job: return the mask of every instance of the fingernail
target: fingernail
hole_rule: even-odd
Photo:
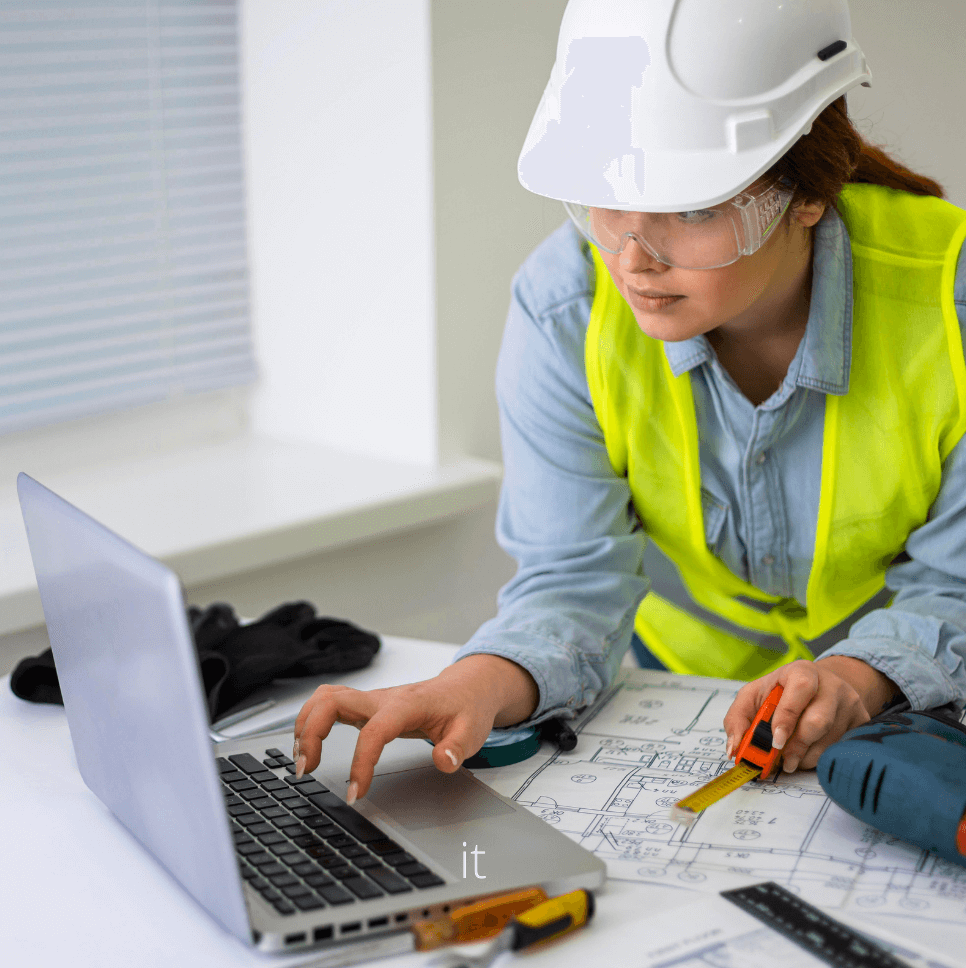
[[[346,801],[347,805],[351,806],[356,802],[358,787],[357,783],[354,781],[349,784]]]
[[[452,750],[448,749],[444,750],[444,752],[450,759],[453,763],[454,767],[459,765],[459,761],[457,757]]]
[[[733,750],[734,744],[734,740],[729,736],[727,741],[726,756],[730,760],[732,757]]]
[[[300,742],[299,738],[295,738],[293,748],[293,752],[292,756],[293,760],[297,760],[300,755]]]
[[[773,731],[772,748],[777,749],[782,749],[788,737],[786,729],[782,727],[778,727]]]
[[[296,770],[295,775],[296,779],[302,778],[305,770],[306,762],[306,758],[304,755],[300,755],[296,761]]]

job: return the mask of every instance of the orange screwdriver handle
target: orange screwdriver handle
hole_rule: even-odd
[[[763,703],[751,725],[744,735],[735,753],[735,762],[736,766],[743,761],[762,769],[761,778],[767,778],[780,759],[783,751],[772,748],[772,737],[771,720],[783,692],[782,685],[776,685]]]

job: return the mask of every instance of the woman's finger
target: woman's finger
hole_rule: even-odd
[[[724,718],[723,724],[728,738],[727,755],[730,759],[754,719],[762,703],[777,681],[777,673],[772,673],[762,678],[748,683],[739,690],[732,704]]]
[[[799,660],[783,667],[778,671],[777,682],[783,686],[783,692],[771,720],[773,748],[784,750],[786,744],[795,731],[801,717],[812,702],[819,691],[819,678],[813,663],[806,660]]]
[[[378,699],[374,694],[346,688],[324,692],[318,691],[310,701],[311,707],[296,734],[294,756],[297,772],[310,772],[317,768],[321,760],[322,744],[335,722],[363,726],[376,711]]]

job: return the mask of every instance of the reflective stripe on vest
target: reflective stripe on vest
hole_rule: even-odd
[[[849,392],[843,396],[826,395],[821,478],[816,540],[805,605],[767,594],[732,573],[706,546],[701,499],[697,428],[689,373],[673,376],[662,343],[644,335],[593,245],[596,285],[585,348],[588,385],[614,472],[628,478],[634,505],[649,536],[675,564],[697,610],[716,619],[708,622],[649,592],[636,615],[635,629],[655,655],[675,672],[752,679],[794,659],[813,657],[807,645],[845,620],[883,588],[886,567],[903,548],[908,534],[924,523],[941,484],[942,463],[966,430],[966,366],[953,294],[956,265],[966,233],[966,212],[940,200],[858,184],[843,189],[837,206],[850,235],[853,260],[853,322]],[[750,632],[768,635],[787,646],[783,655],[742,638]]]

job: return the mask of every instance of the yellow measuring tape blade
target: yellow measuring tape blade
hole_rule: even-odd
[[[688,823],[694,820],[699,812],[761,774],[761,768],[747,763],[741,763],[712,780],[675,804],[672,810],[672,817],[679,822]]]

